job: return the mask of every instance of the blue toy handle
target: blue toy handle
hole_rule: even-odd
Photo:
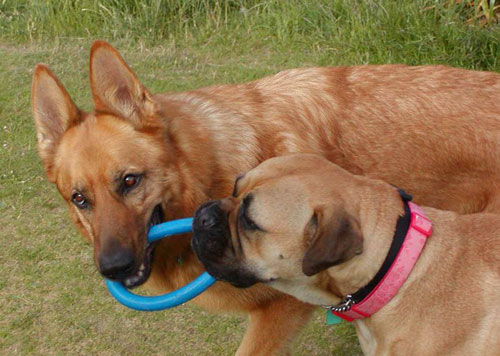
[[[152,226],[148,233],[147,241],[151,243],[152,242],[156,241],[168,236],[185,233],[192,232],[192,228],[193,218],[186,218],[182,219],[175,220]]]
[[[106,279],[105,281],[109,291],[120,303],[130,308],[141,311],[155,311],[162,310],[174,307],[189,301],[203,292],[216,282],[214,278],[206,272],[205,272],[193,281],[173,292],[158,296],[141,296],[130,292],[122,283]],[[148,236],[148,242],[153,242],[167,236],[184,233],[191,232],[193,217],[171,221],[151,227]]]

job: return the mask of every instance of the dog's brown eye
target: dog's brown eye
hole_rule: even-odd
[[[133,174],[127,174],[122,180],[122,185],[121,183],[120,190],[122,194],[124,194],[133,189],[138,185],[141,179],[141,175]]]
[[[77,192],[72,195],[72,201],[76,206],[80,208],[84,208],[87,206],[87,202],[85,196],[79,192]]]
[[[137,182],[137,177],[134,175],[126,175],[124,179],[124,185],[126,188],[130,188],[134,186]]]
[[[260,230],[259,226],[252,221],[245,213],[242,217],[243,227],[248,230]]]
[[[244,198],[243,203],[240,208],[238,212],[238,216],[241,222],[242,226],[245,230],[261,230],[259,226],[248,216],[248,209],[253,197],[252,195],[249,195]]]

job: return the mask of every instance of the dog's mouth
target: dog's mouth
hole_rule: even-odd
[[[149,277],[151,273],[154,254],[154,250],[156,243],[150,243],[146,242],[146,246],[142,263],[139,266],[133,274],[125,278],[122,282],[124,286],[130,289],[137,287],[141,285],[146,282]],[[151,215],[148,225],[148,231],[154,225],[159,224],[163,222],[164,215],[160,203],[154,209]]]

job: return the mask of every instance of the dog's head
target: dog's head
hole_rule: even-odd
[[[148,277],[151,269],[152,249],[146,242],[146,236],[150,225],[163,222],[163,210],[171,192],[169,184],[173,179],[165,169],[171,162],[170,156],[161,120],[155,119],[155,99],[139,81],[117,52],[104,42],[96,42],[92,47],[90,64],[91,84],[96,112],[86,113],[78,109],[62,85],[46,66],[38,65],[35,69],[32,88],[32,108],[37,131],[38,149],[49,180],[57,185],[58,190],[67,202],[75,224],[94,246],[94,258],[99,271],[106,277],[124,282],[129,288],[143,283]]]
[[[350,188],[355,184],[351,175],[322,158],[312,155],[294,155],[270,159],[236,180],[233,196],[222,200],[209,202],[200,207],[195,215],[194,226],[193,248],[209,273],[238,287],[248,287],[257,282],[265,282],[276,288],[310,302],[325,303],[333,298],[327,294],[318,285],[318,273],[332,266],[344,263],[362,251],[363,242],[358,221],[345,210],[346,203],[338,192]]]

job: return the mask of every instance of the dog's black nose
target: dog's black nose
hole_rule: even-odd
[[[193,224],[193,237],[191,243],[193,248],[199,259],[203,262],[203,256],[220,257],[224,254],[227,246],[230,241],[230,235],[227,218],[227,214],[222,210],[220,201],[209,201],[199,207],[195,214]]]
[[[129,276],[134,272],[135,264],[135,257],[133,253],[130,249],[118,248],[120,249],[115,249],[106,253],[105,252],[101,253],[98,259],[99,267],[101,274],[107,278],[118,280],[122,280]]]
[[[216,225],[218,216],[220,215],[220,209],[218,203],[214,201],[215,202],[210,202],[200,207],[196,214],[196,220],[199,227],[206,230],[212,228]]]

